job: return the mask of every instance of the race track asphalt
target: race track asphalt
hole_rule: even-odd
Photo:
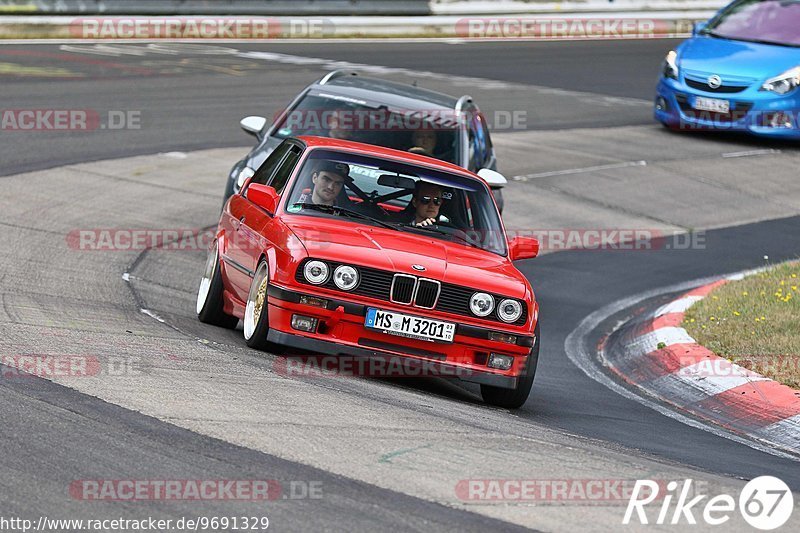
[[[275,113],[302,87],[321,75],[319,64],[303,65],[299,56],[474,78],[477,87],[465,87],[485,110],[527,109],[533,118],[528,131],[641,127],[651,125],[649,102],[659,62],[675,40],[607,42],[449,44],[445,43],[228,45],[237,49],[285,54],[282,60],[266,62],[232,53],[205,54],[195,51],[123,53],[123,48],[63,50],[57,45],[0,45],[0,61],[29,68],[25,76],[0,76],[0,95],[5,109],[39,108],[137,112],[146,128],[88,135],[84,132],[0,132],[0,175],[15,183],[2,194],[0,225],[18,236],[5,238],[0,278],[7,343],[2,349],[28,353],[36,349],[35,329],[22,327],[20,305],[36,305],[36,286],[11,284],[27,269],[35,282],[41,269],[63,260],[26,247],[25,231],[58,233],[79,223],[85,203],[55,202],[47,190],[62,191],[43,177],[32,181],[48,210],[33,203],[22,210],[17,203],[28,197],[17,177],[20,173],[53,169],[78,163],[165,152],[248,145],[249,140],[237,126],[241,115]],[[519,430],[569,436],[612,453],[714,476],[741,480],[771,473],[800,491],[800,469],[793,459],[777,457],[679,422],[617,394],[589,378],[565,355],[565,339],[586,316],[605,305],[658,287],[738,271],[797,257],[800,249],[800,215],[708,230],[704,246],[688,250],[618,251],[568,251],[544,255],[518,265],[532,283],[542,308],[542,355],[534,389],[526,406],[513,414],[481,407],[475,387],[439,382],[344,384],[339,389],[354,401],[370,405],[403,404],[410,412],[425,411],[425,405],[406,406],[408,393],[467,404],[442,413],[469,431],[466,418],[484,410],[492,433],[510,435]],[[474,512],[354,478],[218,439],[147,416],[145,406],[118,406],[54,383],[32,378],[22,381],[0,379],[1,498],[7,513],[21,516],[94,514],[142,515],[142,504],[85,503],[64,496],[70,481],[98,477],[239,479],[263,476],[279,480],[314,479],[325,483],[327,499],[276,502],[267,513],[280,530],[512,530],[511,522],[536,524],[483,509]],[[119,296],[119,311],[134,316],[141,301],[180,330],[164,337],[206,340],[211,344],[241,351],[240,334],[200,325],[193,318],[191,289],[204,257],[200,253],[185,257],[161,256],[140,258],[142,286],[132,285],[136,298]],[[190,214],[199,226],[213,225],[213,188],[197,192],[198,200],[173,215],[142,206],[155,225],[185,224]],[[151,515],[178,516],[198,513],[192,505],[155,502],[145,507]],[[80,286],[66,273],[63,314],[81,308]],[[204,504],[203,514],[250,512],[251,506],[216,502]],[[730,142],[752,149],[779,149],[796,155],[795,147],[732,137]],[[428,85],[452,89],[470,81],[438,81],[423,77]],[[257,375],[261,364],[253,356],[240,356],[244,366]],[[69,253],[63,259],[66,270],[82,268]],[[508,84],[503,91],[479,80],[493,80]],[[586,341],[593,342],[608,332],[599,327]],[[514,161],[514,167],[536,168],[533,161]],[[97,196],[101,187],[93,183],[86,188]],[[186,184],[176,179],[176,191]],[[64,68],[58,79],[51,72]]]

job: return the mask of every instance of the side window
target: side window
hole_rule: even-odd
[[[284,142],[275,149],[260,166],[256,172],[251,183],[267,184],[270,179],[273,175],[286,154],[292,145],[288,142]]]
[[[480,128],[483,133],[482,135],[485,143],[484,148],[484,160],[482,166],[486,167],[492,157],[493,151],[493,147],[488,126],[486,120],[485,116],[480,112],[478,116],[479,124]]]
[[[475,132],[471,126],[471,120],[467,129],[468,137],[467,141],[468,145],[468,170],[476,173],[479,169],[475,165],[476,158],[475,155]]]
[[[281,194],[285,188],[288,180],[292,173],[296,164],[299,159],[302,152],[301,148],[295,145],[292,145],[289,150],[288,154],[279,168],[269,183],[277,192],[279,194]]]
[[[470,142],[470,168],[474,167],[474,171],[480,170],[487,158],[488,153],[487,148],[487,142],[486,131],[483,125],[481,115],[476,112],[472,112],[470,118],[469,128]]]

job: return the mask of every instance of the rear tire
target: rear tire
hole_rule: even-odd
[[[222,295],[224,287],[219,266],[219,257],[218,242],[214,242],[214,248],[209,252],[204,272],[197,295],[196,310],[198,318],[201,322],[229,329],[235,328],[239,319],[224,312]]]
[[[535,338],[535,342],[527,361],[526,367],[523,373],[520,377],[516,388],[512,389],[508,389],[486,385],[481,385],[481,394],[483,399],[487,404],[510,409],[516,409],[522,407],[526,402],[530,394],[535,376],[538,363],[539,349],[540,343],[539,326],[538,321],[534,332]]]
[[[249,347],[260,350],[267,350],[271,345],[267,339],[269,331],[268,306],[269,269],[266,261],[262,260],[259,264],[252,282],[248,297],[243,321],[244,325],[244,335],[246,343]]]

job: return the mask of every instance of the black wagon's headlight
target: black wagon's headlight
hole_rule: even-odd
[[[304,271],[304,278],[310,283],[316,285],[321,285],[327,282],[329,278],[330,270],[327,264],[321,261],[313,260],[305,264]]]
[[[239,172],[237,176],[237,179],[235,187],[235,191],[239,191],[247,180],[255,174],[254,170],[248,166],[244,166]]]
[[[356,288],[359,282],[359,274],[356,268],[346,265],[341,265],[334,270],[333,279],[336,286],[341,290],[350,291]]]

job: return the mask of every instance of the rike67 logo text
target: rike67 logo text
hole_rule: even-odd
[[[738,503],[731,495],[723,494],[710,497],[704,494],[694,495],[692,489],[692,479],[683,480],[682,485],[673,480],[666,485],[666,494],[661,494],[660,489],[664,487],[653,480],[637,480],[630,498],[622,523],[626,525],[630,524],[632,519],[637,520],[640,524],[675,525],[693,525],[698,523],[699,516],[706,525],[718,526],[727,523],[738,511],[749,525],[760,530],[773,530],[785,524],[792,515],[794,504],[792,492],[782,480],[771,476],[762,476],[749,481],[739,494]],[[652,515],[655,510],[659,511],[654,521]],[[651,507],[646,510],[647,505],[657,502]]]

